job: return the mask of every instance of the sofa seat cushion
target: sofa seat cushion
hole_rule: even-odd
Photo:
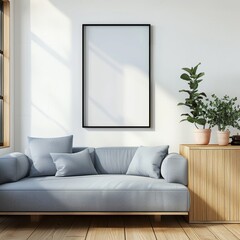
[[[187,187],[181,184],[168,183],[163,179],[155,179],[146,177],[122,175],[113,175],[108,174],[104,175],[78,176],[62,178],[53,176],[30,178],[25,178],[17,182],[4,184],[0,185],[0,211],[189,211],[189,193]]]

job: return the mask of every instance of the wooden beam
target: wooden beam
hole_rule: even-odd
[[[3,4],[3,36],[4,34],[3,43],[3,99],[4,97],[3,104],[3,127],[4,125],[3,134],[3,146],[7,148],[10,144],[10,5],[9,1],[4,1]]]

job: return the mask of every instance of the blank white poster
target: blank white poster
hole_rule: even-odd
[[[150,68],[149,64],[150,52],[150,25],[84,25],[83,43],[83,69],[84,73],[83,80],[84,85],[83,126],[86,127],[150,127]]]

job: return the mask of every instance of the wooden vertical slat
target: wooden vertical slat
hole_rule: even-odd
[[[201,195],[202,213],[202,218],[205,219],[207,218],[207,205],[205,204],[205,200],[207,197],[207,173],[208,163],[207,158],[208,160],[208,150],[205,150],[200,152],[201,164]]]
[[[237,175],[239,174],[237,171],[237,152],[239,155],[239,152],[235,151],[233,152],[232,153],[230,159],[230,170],[232,174],[231,173],[230,184],[230,202],[231,200],[230,209],[230,213],[231,219],[232,221],[236,221],[238,217],[238,210],[240,203],[238,200],[239,199],[237,195],[237,184],[240,180],[239,176]]]
[[[190,206],[189,217],[189,221],[192,221],[194,217],[194,210],[193,212],[195,203],[193,200],[194,198],[194,190],[193,192],[194,188],[194,161],[190,161],[188,162],[189,164],[188,173],[189,178],[188,182],[189,182],[188,186],[190,193]],[[192,151],[190,152],[189,153],[189,159],[193,159],[193,151]]]
[[[236,165],[237,177],[236,175],[237,179],[237,193],[236,191],[238,207],[236,210],[238,212],[237,219],[239,222],[240,218],[240,203],[239,205],[240,201],[240,179],[239,181],[240,177],[240,150],[238,150],[236,155],[237,167]]]
[[[194,203],[194,219],[198,219],[198,221],[202,221],[207,218],[206,217],[206,208],[205,201],[204,201],[206,197],[205,190],[206,192],[206,163],[203,156],[205,156],[206,152],[200,150],[196,150],[195,152],[194,150],[194,163],[193,161],[194,167],[194,187],[193,185],[194,191],[194,195],[193,199]]]
[[[206,184],[207,189],[207,193],[206,198],[208,203],[207,208],[206,218],[210,221],[216,217],[215,215],[214,206],[215,204],[214,199],[215,194],[214,193],[215,186],[214,185],[214,177],[213,173],[215,169],[213,169],[214,159],[214,155],[212,151],[211,150],[208,154],[208,166],[206,170],[207,174],[206,178],[207,182],[207,186]]]
[[[220,221],[224,221],[225,210],[225,206],[224,202],[225,200],[224,187],[225,182],[224,165],[225,160],[224,157],[224,150],[218,150],[218,163],[215,167],[217,168],[217,176],[218,186],[218,199],[217,203],[218,209],[217,208],[218,216],[218,220]]]
[[[231,172],[230,165],[229,161],[228,161],[230,159],[231,155],[231,152],[229,150],[225,150],[224,154],[224,158],[227,159],[229,159],[226,161],[224,163],[224,171],[225,179],[224,186],[225,208],[225,219],[229,221],[231,220],[230,211],[230,180]]]
[[[4,124],[3,135],[3,146],[6,147],[10,145],[10,93],[10,5],[9,1],[5,1],[4,3],[3,1],[3,36],[4,34],[3,43],[3,94],[3,120]]]
[[[199,172],[200,171],[196,170],[200,168],[199,163],[200,162],[196,159],[196,155],[197,151],[193,151],[193,158],[189,161],[191,161],[193,166],[192,167],[194,175],[193,180],[193,184],[192,188],[193,194],[192,202],[194,203],[192,207],[193,209],[193,217],[194,219],[198,219],[198,206],[201,207],[199,200],[198,202],[199,194],[199,190],[198,186],[199,180],[198,182],[199,176]]]
[[[211,176],[211,180],[210,178],[208,184],[212,186],[211,187],[209,190],[209,194],[211,197],[209,196],[208,200],[206,201],[209,201],[209,209],[207,210],[211,212],[211,216],[209,220],[210,221],[216,220],[218,218],[217,213],[217,205],[218,183],[218,173],[216,168],[216,164],[218,164],[218,152],[214,151],[213,153],[212,151],[212,158],[211,160],[212,164],[212,168],[210,173],[209,173]]]

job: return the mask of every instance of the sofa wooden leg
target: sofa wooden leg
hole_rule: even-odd
[[[161,215],[154,215],[154,221],[157,222],[161,222]]]
[[[40,215],[30,215],[31,221],[32,222],[39,222],[42,216]]]

